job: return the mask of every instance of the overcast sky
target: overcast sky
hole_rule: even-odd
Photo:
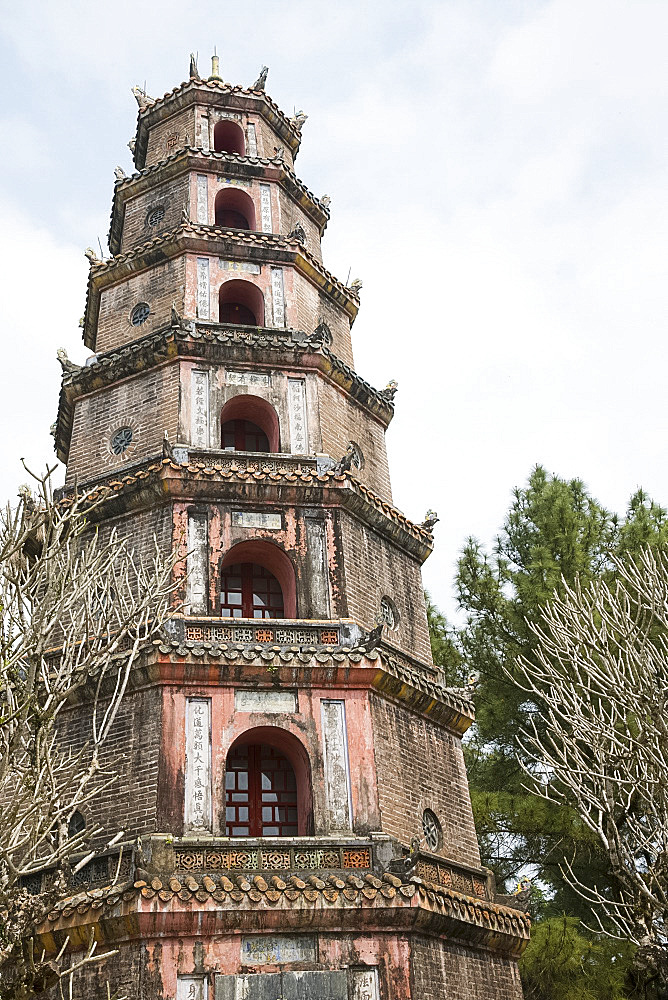
[[[454,0],[437,3],[247,0],[242,3],[174,0],[11,4],[4,0],[0,22],[2,81],[0,200],[3,359],[1,404],[4,446],[0,497],[12,496],[26,477],[18,463],[22,455],[36,468],[53,455],[48,427],[55,418],[59,383],[58,346],[80,362],[87,356],[77,324],[84,307],[88,246],[106,245],[115,164],[132,170],[127,142],[134,133],[137,108],[129,88],[138,81],[157,97],[187,78],[189,51],[197,51],[204,76],[215,44],[225,81],[249,85],[264,62],[270,66],[267,91],[289,114],[301,107],[309,116],[295,170],[312,191],[332,196],[332,217],[324,241],[325,264],[336,276],[363,278],[362,308],[353,330],[357,370],[379,388],[394,376],[401,383],[388,439],[396,505],[418,521],[430,506],[439,512],[435,551],[425,567],[425,581],[444,610],[453,613],[452,579],[458,551],[470,533],[490,544],[503,519],[514,486],[523,483],[536,462],[565,477],[581,476],[601,502],[621,512],[639,484],[668,505],[665,325],[667,310],[667,2]]]

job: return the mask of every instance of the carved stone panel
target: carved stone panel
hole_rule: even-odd
[[[206,175],[197,175],[197,223],[208,224],[208,179]]]
[[[255,157],[258,152],[257,147],[257,141],[255,125],[251,123],[247,125],[246,133],[247,139],[247,155]]]
[[[197,317],[200,319],[210,319],[210,295],[209,272],[209,258],[197,258]]]
[[[296,935],[264,934],[243,937],[241,943],[241,961],[243,965],[274,965],[295,962],[316,962],[316,945],[315,938],[310,935]]]
[[[200,976],[179,976],[177,980],[177,991],[176,996],[177,1000],[207,1000],[205,981],[204,977]]]
[[[308,447],[305,383],[303,379],[288,379],[288,391],[289,423],[292,454],[308,454]]]
[[[324,522],[319,519],[307,517],[305,521],[306,528],[307,550],[306,556],[307,560],[309,580],[309,595],[311,602],[310,612],[307,617],[318,619],[325,619],[330,617],[329,584],[329,577],[325,530]]]
[[[327,832],[337,832],[350,831],[352,818],[350,778],[346,727],[345,706],[344,700],[322,700],[321,708],[325,787],[327,815]]]
[[[209,380],[207,371],[193,370],[191,374],[191,446],[205,448],[209,446]]]
[[[351,974],[351,983],[350,1000],[380,1000],[378,978],[378,973],[376,969],[366,969],[364,970],[354,970]]]
[[[186,701],[186,741],[185,796],[184,820],[186,832],[211,832],[211,699],[189,698]]]
[[[283,272],[282,268],[271,268],[271,284],[272,300],[273,322],[273,327],[283,328],[285,325],[285,312],[284,289]]]
[[[270,233],[273,231],[272,226],[271,198],[271,190],[270,185],[264,184],[260,184],[260,191],[261,215],[261,232]]]
[[[235,690],[235,712],[249,712],[270,714],[277,713],[294,713],[296,709],[296,692],[274,689],[263,690],[245,689]]]
[[[256,511],[232,511],[231,520],[233,526],[237,526],[251,528],[259,528],[271,530],[280,530],[282,527],[282,517],[280,513]]]
[[[335,971],[302,971],[275,973],[260,975],[219,975],[215,977],[215,1000],[348,1000],[348,978],[345,969]]]
[[[191,512],[188,519],[188,549],[186,562],[187,578],[187,604],[189,613],[195,615],[206,615],[208,611],[208,520],[205,512]]]

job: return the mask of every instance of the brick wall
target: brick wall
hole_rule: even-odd
[[[388,639],[399,648],[425,662],[432,663],[421,574],[419,564],[375,531],[367,527],[342,510],[339,520],[344,572],[340,605],[348,610],[338,612],[349,615],[369,627],[373,627],[377,622],[381,598],[386,595],[390,597],[399,612],[399,623],[397,628],[387,634]]]
[[[96,352],[101,353],[111,350],[145,336],[169,324],[171,315],[171,306],[174,301],[179,312],[183,312],[185,272],[185,258],[178,257],[160,264],[105,289],[101,293],[100,307],[96,341]],[[140,302],[148,303],[151,311],[147,320],[139,326],[133,326],[130,319],[133,308]]]
[[[422,815],[425,809],[431,809],[440,821],[443,833],[442,855],[453,860],[472,865],[480,865],[480,860],[460,739],[434,723],[372,693],[371,699],[376,767],[383,832],[394,836],[407,846],[413,836],[422,835]]]
[[[148,241],[161,233],[175,228],[180,224],[183,206],[188,204],[188,178],[186,174],[174,180],[160,185],[128,201],[125,206],[121,252],[125,252],[130,248]],[[166,212],[160,224],[152,226],[147,224],[147,218],[150,211],[161,205]]]
[[[323,451],[337,460],[344,454],[350,441],[354,441],[362,451],[364,462],[362,470],[353,470],[358,479],[391,503],[392,497],[384,429],[381,424],[353,401],[349,396],[327,381],[320,379],[318,383],[319,420]]]
[[[76,478],[83,481],[123,468],[144,458],[161,454],[163,437],[165,429],[171,441],[175,441],[178,427],[179,377],[177,364],[169,364],[126,380],[84,397],[76,402],[66,478],[66,483],[71,483]],[[116,456],[111,449],[111,440],[115,432],[123,427],[131,427],[133,438],[127,450]]]
[[[99,839],[100,844],[122,828],[126,841],[153,831],[155,827],[162,720],[160,690],[155,689],[128,692],[123,699],[108,737],[100,752],[101,769],[116,776],[116,780],[81,808],[88,828],[102,824],[105,833]],[[89,737],[91,730],[91,707],[82,703],[61,716],[60,739],[75,751],[79,750]]]
[[[163,120],[152,127],[149,132],[145,167],[147,167],[159,162],[178,150],[190,145],[194,147],[195,127],[195,107],[189,107]]]
[[[486,952],[466,949],[448,942],[426,937],[417,937],[412,940],[411,957],[411,996],[420,1000],[522,1000],[522,989],[516,960]]]

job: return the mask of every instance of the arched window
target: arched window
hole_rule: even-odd
[[[273,407],[265,400],[252,394],[240,393],[227,401],[221,413],[221,446],[226,450],[264,452],[279,452],[279,426],[278,417]]]
[[[264,326],[264,299],[260,290],[253,284],[243,280],[233,279],[223,283],[220,288],[219,295],[219,322],[247,326]]]
[[[224,450],[255,452],[270,452],[268,438],[259,426],[250,421],[237,419],[228,421],[222,425],[222,446]]]
[[[256,216],[254,203],[247,193],[237,187],[226,187],[217,192],[215,203],[215,224],[220,227],[250,230],[256,230]]]
[[[244,134],[241,126],[231,120],[227,119],[217,122],[214,128],[214,151],[219,152],[235,153],[241,155],[245,155],[245,143]]]
[[[79,811],[75,811],[70,818],[68,825],[68,836],[73,837],[84,832],[86,824],[84,817]]]
[[[260,539],[251,539],[236,544],[227,553],[222,562],[220,587],[222,616],[236,618],[286,618],[293,619],[297,617],[296,598],[296,579],[293,565],[286,553],[271,541]]]
[[[246,837],[298,836],[298,793],[295,773],[289,761],[281,752],[266,744],[250,744],[236,747],[228,753],[226,769],[226,835]]]
[[[259,565],[252,563],[239,563],[224,567],[221,576],[221,617],[232,617],[261,619],[284,618],[283,593],[279,582],[270,571]]]
[[[300,740],[284,729],[271,726],[264,726],[247,730],[231,746],[227,755],[225,786],[225,827],[227,836],[258,837],[305,836],[313,833],[313,804],[310,762],[305,748]]]

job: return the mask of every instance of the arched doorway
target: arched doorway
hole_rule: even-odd
[[[233,279],[223,283],[220,288],[219,295],[219,322],[245,326],[264,326],[264,299],[261,292],[256,286],[249,282],[237,279]]]
[[[227,401],[221,412],[221,445],[224,450],[259,452],[279,452],[279,422],[275,409],[265,400],[260,397],[246,393],[239,393]]]
[[[284,551],[270,541],[254,539],[238,543],[229,550],[222,562],[220,584],[220,613],[222,617],[260,619],[297,618],[295,569]]]
[[[267,726],[248,730],[233,743],[227,754],[225,776],[225,828],[227,837],[274,837],[303,836],[311,833],[313,826],[310,764],[306,750],[298,739],[283,729]]]
[[[215,202],[215,224],[220,227],[250,230],[256,230],[256,218],[255,207],[251,197],[244,191],[236,187],[225,187],[217,192]]]
[[[221,152],[233,153],[241,155],[245,155],[245,140],[243,131],[240,125],[231,120],[228,119],[217,122],[214,128],[214,151]]]

